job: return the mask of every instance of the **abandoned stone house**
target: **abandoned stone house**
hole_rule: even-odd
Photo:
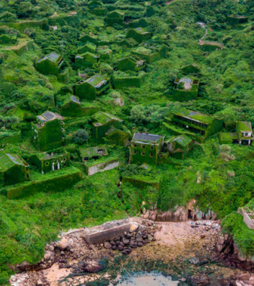
[[[125,17],[124,13],[116,10],[114,11],[112,11],[107,14],[104,20],[106,25],[111,26],[115,25],[113,24],[123,25],[124,23],[124,17]]]
[[[107,78],[99,74],[96,74],[88,79],[78,82],[75,86],[75,94],[81,98],[81,99],[94,100],[100,95],[108,89],[109,89],[109,82]]]
[[[190,77],[184,77],[180,79],[176,79],[174,83],[173,95],[172,95],[174,100],[181,101],[186,101],[193,100],[197,99],[198,95],[199,84],[199,80],[198,79],[194,79]]]
[[[223,120],[210,115],[208,115],[195,111],[184,109],[182,109],[178,112],[174,112],[173,114],[172,121],[176,124],[181,126],[192,132],[201,134],[205,138],[214,134],[218,132],[222,129],[223,125]]]
[[[147,63],[150,64],[156,60],[158,60],[160,57],[160,55],[157,50],[143,47],[138,47],[138,48],[132,51],[132,54],[139,57],[141,59],[146,60]]]
[[[30,157],[31,163],[32,164],[37,167],[42,174],[49,173],[47,172],[59,170],[65,167],[69,167],[70,165],[70,155],[68,152],[64,151],[61,149],[62,150],[57,150],[53,152],[48,152],[39,153],[35,154]]]
[[[53,52],[53,53],[47,55],[38,60],[35,64],[35,68],[41,73],[47,75],[52,74],[58,76],[64,61],[62,56],[58,54]]]
[[[159,8],[157,7],[157,3],[156,1],[156,5],[149,5],[151,6],[147,7],[146,12],[146,16],[147,18],[151,17],[157,13],[159,12]]]
[[[88,116],[92,115],[101,109],[88,103],[81,103],[78,97],[71,95],[65,100],[61,107],[61,115],[68,117],[77,117]]]
[[[251,122],[241,121],[237,121],[236,124],[236,132],[220,132],[219,135],[220,143],[223,144],[236,144],[247,145],[251,145],[253,140],[254,140],[253,135],[252,125]]]
[[[138,72],[139,71],[144,70],[146,66],[145,64],[145,60],[143,60],[139,58],[136,56],[130,56],[122,58],[117,61],[117,69],[121,71],[125,71],[129,70]]]
[[[248,206],[244,206],[246,207],[240,208],[240,213],[242,214],[243,218],[243,220],[246,225],[249,229],[253,229],[254,231],[254,212],[252,208],[251,210]]]
[[[121,127],[123,120],[120,119],[108,113],[104,112],[96,112],[92,117],[92,127],[93,135],[94,139],[98,142],[102,142],[106,134],[112,127],[119,128]]]
[[[146,18],[141,18],[143,19],[137,19],[132,21],[128,23],[128,27],[135,28],[141,27],[144,28],[148,27],[149,23]]]
[[[51,111],[47,111],[44,113],[36,117],[37,121],[37,122],[32,124],[33,138],[33,142],[35,146],[38,150],[43,151],[52,150],[61,147],[65,139],[64,132],[65,134],[63,117],[57,113],[49,112]]]
[[[129,162],[131,163],[140,164],[145,163],[155,165],[157,165],[159,160],[159,155],[163,147],[164,143],[164,137],[159,135],[144,133],[135,133],[131,141],[130,149],[129,147],[130,153]]]
[[[232,25],[232,26],[236,26],[240,24],[243,24],[248,22],[248,18],[247,16],[239,15],[229,15],[228,18],[228,23]]]
[[[111,129],[106,132],[105,137],[107,141],[109,144],[113,144],[121,146],[126,146],[129,144],[130,134],[126,131],[121,130],[114,127],[111,128]]]
[[[115,71],[113,74],[112,79],[112,83],[113,87],[117,89],[121,89],[131,87],[135,87],[140,88],[144,82],[145,77],[146,73],[143,71],[141,71],[137,73],[128,71],[126,72],[119,71]]]
[[[95,160],[102,156],[106,156],[108,155],[107,148],[106,150],[105,146],[95,146],[97,147],[92,147],[79,149],[79,155],[83,163],[89,160]]]
[[[222,50],[224,48],[224,44],[222,43],[210,41],[207,41],[199,40],[198,44],[199,44],[202,49],[203,50],[207,52],[211,52],[217,50]]]
[[[75,64],[76,68],[80,68],[91,67],[95,64],[99,62],[100,56],[95,54],[93,54],[90,52],[85,52],[84,54],[78,55],[75,58]]]
[[[82,36],[81,34],[80,41],[85,44],[88,43],[92,43],[96,45],[97,45],[98,39],[99,38],[95,35],[91,34],[83,34]]]
[[[150,32],[145,31],[143,28],[139,27],[137,28],[133,28],[129,29],[126,35],[126,38],[132,38],[138,42],[140,43],[144,41],[148,41],[147,40],[151,39],[152,35],[152,33]]]
[[[27,181],[30,179],[30,174],[29,165],[21,158],[18,155],[14,154],[4,153],[0,155],[0,185],[4,186],[5,185],[11,185]]]
[[[180,159],[185,159],[190,150],[193,148],[193,140],[187,136],[185,135],[178,135],[180,136],[173,137],[169,139],[166,143],[168,152],[172,155],[170,156]]]
[[[125,46],[129,48],[132,48],[138,46],[139,44],[135,39],[131,38],[126,39],[125,37],[125,39],[121,39],[116,43],[121,46]]]
[[[200,72],[200,67],[199,69],[198,65],[194,64],[189,64],[185,66],[181,69],[183,71],[181,72],[187,75],[192,74],[196,74]]]
[[[93,54],[95,54],[97,48],[95,44],[88,42],[83,46],[79,47],[77,51],[79,55],[80,54],[83,54],[87,52],[89,52]]]
[[[88,2],[87,6],[89,10],[89,12],[95,15],[99,16],[103,16],[105,15],[107,10],[104,6],[104,5],[101,1],[95,0],[91,0],[93,1]]]
[[[107,60],[112,58],[112,50],[108,47],[110,46],[104,45],[99,47],[98,47],[97,51],[99,56],[100,56],[100,59]]]

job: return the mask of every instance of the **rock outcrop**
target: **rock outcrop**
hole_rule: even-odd
[[[225,263],[228,266],[235,267],[243,270],[254,271],[254,260],[250,258],[248,258],[241,254],[240,250],[239,249],[235,243],[233,237],[229,235],[220,235],[218,238],[216,245],[216,258],[221,261]]]

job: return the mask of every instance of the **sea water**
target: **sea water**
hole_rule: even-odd
[[[132,276],[126,276],[122,278],[122,282],[121,280],[117,285],[122,286],[135,286],[133,285],[140,286],[177,286],[179,282],[175,281],[174,280],[173,282],[171,277],[167,277],[163,275],[160,273],[154,272],[150,272],[152,273],[137,273]]]

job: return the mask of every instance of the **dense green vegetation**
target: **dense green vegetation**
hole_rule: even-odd
[[[164,43],[167,47],[156,60],[148,61],[145,71],[144,82],[140,88],[120,88],[113,92],[113,86],[105,93],[92,102],[82,101],[121,118],[124,122],[122,129],[132,135],[136,132],[147,132],[162,135],[167,139],[179,133],[183,134],[186,130],[172,126],[168,129],[165,123],[172,113],[182,107],[223,118],[225,132],[234,131],[236,121],[250,121],[254,127],[254,99],[253,95],[254,45],[254,3],[246,0],[237,1],[227,0],[176,0],[169,3],[155,3],[156,13],[151,17],[146,18],[148,26],[143,28],[152,34],[152,38],[142,42],[130,41],[127,47],[119,44],[125,39],[126,27],[118,23],[105,27],[104,14],[97,16],[88,9],[87,0],[55,0],[51,1],[37,0],[6,0],[0,2],[0,135],[21,132],[21,139],[3,146],[3,151],[17,154],[24,158],[37,151],[31,141],[31,122],[35,122],[35,117],[47,110],[60,113],[63,102],[73,94],[73,85],[82,79],[79,75],[74,59],[84,45],[80,39],[83,34],[90,34],[100,42],[98,52],[101,56],[100,61],[78,71],[89,76],[100,73],[110,80],[118,60],[132,53],[145,52],[148,59],[155,46],[159,50]],[[240,215],[236,213],[237,209],[247,204],[254,196],[254,151],[253,146],[231,145],[220,145],[217,133],[196,145],[185,160],[171,158],[169,163],[145,169],[135,165],[128,165],[129,147],[107,146],[109,156],[120,158],[120,168],[87,177],[75,149],[96,146],[92,133],[91,116],[78,118],[68,118],[65,123],[67,151],[71,152],[72,164],[83,172],[82,180],[71,189],[64,192],[42,192],[35,195],[17,200],[7,199],[4,189],[0,191],[0,283],[5,284],[12,272],[8,266],[25,261],[32,263],[41,260],[45,243],[57,238],[58,231],[100,223],[112,219],[138,214],[143,206],[148,209],[156,206],[163,211],[185,204],[192,198],[197,199],[199,208],[204,211],[212,208],[223,221],[224,230],[233,235],[237,244],[245,254],[254,254],[250,246],[253,242],[254,232],[246,227]],[[197,75],[200,85],[197,100],[180,102],[173,99],[174,80],[186,75],[181,68],[192,63],[197,64],[200,71]],[[35,69],[34,64],[41,57],[52,52],[60,53],[64,59],[62,69],[66,75],[43,75]],[[144,17],[150,2],[133,2],[120,0],[113,4],[128,15],[128,20],[137,20]],[[155,178],[161,182],[159,190],[151,186],[140,188],[120,183],[122,176],[140,178],[148,181]],[[198,42],[206,31],[196,21],[205,22],[208,30],[206,41],[219,42],[225,46],[222,50],[207,51],[198,46]],[[231,14],[248,16],[248,22],[240,25],[232,25],[227,18]],[[115,100],[118,96],[124,100],[124,106],[115,105]],[[88,49],[95,49],[90,43]],[[132,71],[128,75],[138,74]],[[50,28],[57,25],[57,30]],[[104,6],[109,10],[110,4]]]

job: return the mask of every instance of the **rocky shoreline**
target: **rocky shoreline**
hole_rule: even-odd
[[[37,265],[30,265],[26,262],[16,266],[15,270],[21,273],[11,276],[10,283],[14,286],[29,286],[33,285],[56,286],[79,285],[110,285],[109,283],[116,285],[119,278],[127,272],[150,271],[159,271],[179,281],[180,285],[220,285],[247,286],[254,285],[254,277],[248,272],[235,268],[240,268],[237,263],[229,264],[225,256],[227,252],[231,255],[231,249],[228,242],[229,238],[222,240],[219,222],[215,221],[155,222],[147,219],[135,218],[130,231],[126,231],[121,235],[97,244],[88,244],[84,238],[83,229],[73,230],[63,234],[60,241],[46,245],[44,258]],[[254,271],[251,267],[248,271]]]

